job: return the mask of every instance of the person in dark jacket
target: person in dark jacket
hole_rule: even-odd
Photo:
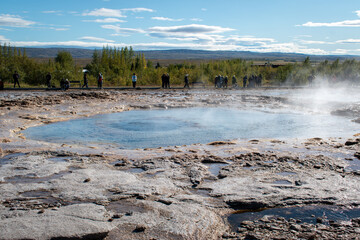
[[[87,72],[84,72],[84,76],[83,77],[84,83],[82,87],[83,89],[84,87],[88,88],[88,83]]]
[[[51,81],[52,75],[51,77],[50,71],[46,76],[46,84],[48,88],[51,88]]]
[[[13,73],[14,85],[14,89],[16,86],[17,83],[19,88],[20,88],[20,83],[19,82],[20,76],[17,72],[16,70],[14,74]]]
[[[188,76],[190,75],[186,74],[184,80],[185,83],[184,88],[189,88],[187,89],[191,88],[189,86],[189,80]]]

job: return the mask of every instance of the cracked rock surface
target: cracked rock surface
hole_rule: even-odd
[[[316,135],[309,139],[250,139],[220,140],[203,144],[193,144],[190,139],[187,145],[141,149],[120,149],[110,144],[96,143],[89,145],[65,143],[54,143],[28,139],[20,132],[27,128],[55,122],[82,118],[100,114],[145,109],[157,109],[220,106],[241,109],[260,109],[310,111],[308,101],[296,101],[300,90],[250,90],[238,91],[192,90],[188,91],[176,90],[100,91],[38,92],[0,92],[0,239],[290,239],[359,238],[359,215],[346,220],[331,221],[327,219],[312,217],[315,223],[302,222],[298,219],[267,215],[255,220],[247,220],[231,225],[227,218],[231,215],[246,212],[257,212],[267,209],[306,206],[333,206],[360,211],[360,133],[355,131],[350,137],[339,136],[327,139]],[[346,103],[326,104],[321,108],[330,114],[343,115],[344,122],[359,118],[360,106],[355,102],[350,105]]]

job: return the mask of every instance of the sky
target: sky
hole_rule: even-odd
[[[74,47],[100,49],[104,46],[119,47],[132,46],[134,50],[154,50],[177,49],[214,50],[297,53],[321,55],[360,55],[360,0],[354,0],[235,0],[77,0],[0,0],[0,43],[6,43],[16,47]]]

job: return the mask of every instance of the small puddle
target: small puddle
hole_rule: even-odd
[[[282,185],[292,185],[292,182],[291,182],[287,180],[277,180],[272,182],[273,184]]]
[[[23,197],[32,198],[47,198],[51,197],[51,192],[44,190],[35,190],[33,191],[29,191],[21,193],[21,194]]]
[[[354,157],[354,158],[351,159],[353,160],[347,160],[345,161],[349,164],[345,169],[345,171],[349,172],[358,171],[360,170],[360,160]]]
[[[192,194],[199,195],[203,197],[210,197],[210,195],[211,189],[197,188],[192,188],[190,189],[189,189]]]
[[[253,166],[249,167],[243,167],[244,170],[255,170],[259,168],[258,166]]]
[[[51,157],[53,158],[48,158],[49,161],[58,162],[68,162],[69,161],[69,157]]]
[[[106,206],[105,207],[107,211],[111,211],[116,213],[125,214],[133,214],[131,213],[136,212],[143,213],[148,211],[143,207],[134,205],[134,203],[127,201],[115,201],[117,202],[112,202],[110,203]]]
[[[217,176],[219,175],[220,170],[224,167],[228,165],[229,164],[223,163],[205,163],[207,164],[203,164],[208,167],[208,170],[212,175]]]
[[[5,178],[5,183],[10,183],[19,184],[26,183],[40,183],[56,179],[60,178],[68,174],[72,173],[72,171],[77,169],[79,168],[69,168],[69,170],[61,171],[57,173],[53,174],[49,176],[43,177],[37,177],[32,174],[25,175],[21,175]]]
[[[145,172],[143,171],[146,171],[141,168],[131,168],[123,171],[133,173],[135,174]]]
[[[294,172],[288,172],[284,171],[286,172],[280,172],[275,174],[282,176],[292,176],[298,174]]]
[[[299,220],[306,223],[312,224],[316,224],[318,218],[323,218],[323,224],[329,224],[329,221],[350,221],[351,219],[360,217],[360,208],[343,208],[334,206],[320,205],[311,205],[309,206],[296,207],[276,208],[268,209],[260,211],[246,212],[237,212],[231,215],[227,218],[234,231],[240,226],[242,221],[257,221],[263,217],[267,216],[271,219],[272,218],[282,217],[288,220],[291,218]]]
[[[10,154],[0,158],[0,168],[3,164],[4,165],[8,163],[11,162],[12,158],[27,155],[24,153],[12,153],[14,154]]]
[[[146,178],[147,177],[151,178],[156,176],[160,174],[166,172],[163,170],[159,171],[157,171],[153,173],[150,173],[146,174]]]

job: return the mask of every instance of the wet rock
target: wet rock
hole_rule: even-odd
[[[295,231],[300,232],[302,228],[301,227],[300,225],[296,224],[291,224],[289,228],[290,230],[294,230]]]
[[[360,159],[360,152],[356,152],[354,155],[356,158]]]
[[[196,186],[200,184],[203,181],[204,175],[203,173],[204,171],[205,170],[198,166],[192,166],[189,172],[190,182]]]
[[[219,145],[234,145],[235,143],[236,142],[226,141],[216,141],[208,143],[208,145],[216,146]]]
[[[20,216],[14,216],[0,220],[0,225],[1,239],[82,239],[90,239],[90,237],[98,237],[95,239],[103,239],[115,226],[108,222],[107,213],[104,207],[93,204],[79,204],[60,208],[56,211],[45,211],[44,213],[40,214],[34,211],[25,212]],[[21,231],[19,231],[19,222],[21,222]]]
[[[140,232],[144,232],[146,230],[146,226],[142,226],[140,225],[141,226],[136,226],[136,227],[133,232],[139,233]]]
[[[296,187],[297,186],[301,186],[308,183],[304,182],[306,181],[296,180],[295,182]]]
[[[260,237],[254,234],[247,234],[246,236],[245,234],[245,239],[248,240],[259,240],[263,238],[261,237]]]
[[[232,233],[224,233],[222,236],[223,239],[230,239],[237,238],[236,234]]]
[[[359,142],[360,139],[356,139],[357,140],[348,140],[345,142],[345,146],[350,146],[355,145],[360,143],[360,140]]]

